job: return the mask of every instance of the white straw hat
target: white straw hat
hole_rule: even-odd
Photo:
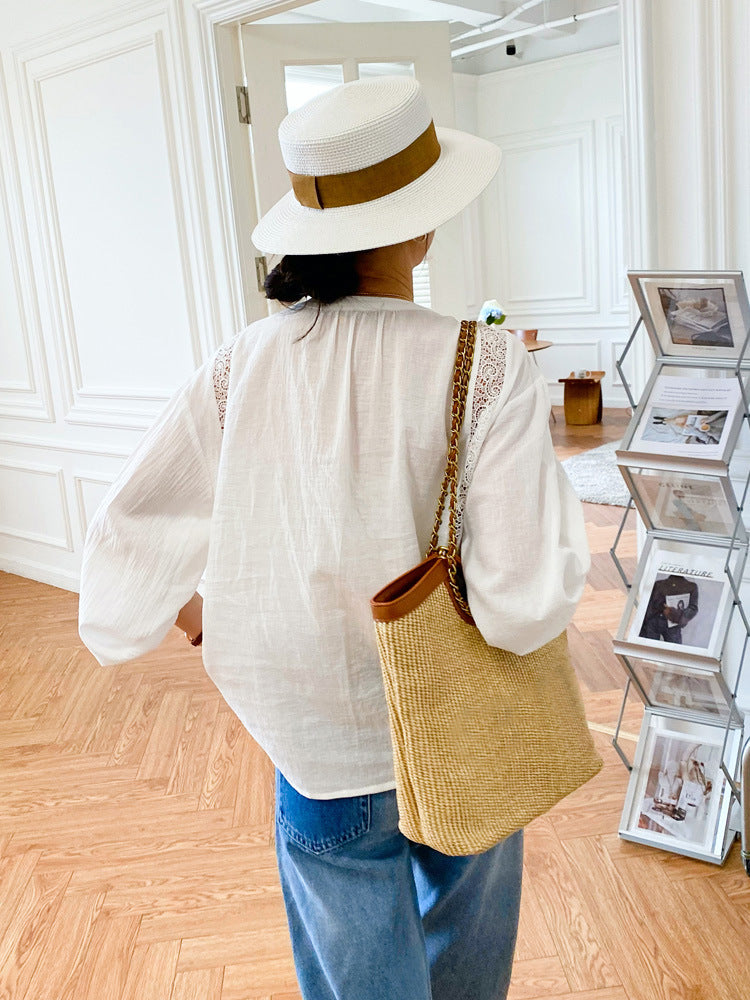
[[[457,130],[434,127],[429,107],[419,84],[410,77],[391,76],[347,83],[323,94],[287,116],[279,127],[280,148],[294,187],[258,222],[251,239],[260,251],[273,254],[323,254],[362,250],[399,243],[429,232],[457,214],[482,192],[496,172],[502,155],[498,147],[485,140]]]

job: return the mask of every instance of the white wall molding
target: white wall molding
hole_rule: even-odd
[[[0,555],[0,572],[11,574],[34,580],[61,589],[77,593],[80,587],[80,575],[77,571],[64,569],[31,559],[20,556]]]
[[[620,326],[602,326],[585,330],[567,330],[559,327],[539,329],[539,339],[551,340],[553,346],[547,350],[535,353],[534,360],[544,375],[553,405],[562,404],[564,387],[558,380],[568,376],[570,372],[579,370],[606,371],[602,383],[602,391],[606,406],[623,408],[629,406],[628,399],[614,363],[625,341]]]
[[[544,320],[533,326],[539,330],[539,339],[549,339],[549,335],[560,333],[565,334],[572,332],[578,334],[606,330],[616,331],[622,334],[625,330],[624,324],[620,325],[616,320],[610,324],[606,318],[602,319],[598,317],[587,316],[579,322],[561,316],[559,322],[555,322],[554,327]]]
[[[212,26],[266,17],[272,14],[278,14],[308,5],[314,0],[268,0],[192,0],[192,5],[206,23]]]
[[[54,414],[35,285],[33,280],[27,224],[21,209],[22,201],[5,74],[0,62],[0,220],[7,242],[12,273],[11,277],[19,326],[15,332],[10,330],[1,331],[7,343],[14,335],[20,337],[27,377],[23,381],[6,379],[0,380],[0,416],[36,421],[53,422]]]
[[[36,543],[71,552],[73,551],[73,535],[65,489],[63,468],[28,462],[9,462],[0,460],[0,479],[4,471],[16,472],[31,477],[40,477],[53,480],[57,488],[59,506],[57,511],[61,514],[63,532],[57,536],[44,531],[30,530],[0,521],[0,533],[12,538]],[[33,496],[35,491],[31,489],[29,494]],[[1,517],[7,517],[6,509]]]
[[[620,5],[625,119],[626,238],[629,252],[626,259],[628,269],[651,269],[656,267],[655,251],[656,213],[653,144],[654,130],[652,52],[650,42],[650,0],[633,0]]]
[[[10,205],[7,195],[7,187],[2,157],[0,157],[0,225],[2,234],[6,236],[12,273],[12,278],[20,325],[18,330],[23,348],[23,359],[25,370],[25,378],[21,380],[11,380],[0,376],[0,395],[7,392],[18,393],[33,397],[37,396],[37,391],[29,329],[22,304],[21,281],[18,263],[18,254],[11,224]],[[6,100],[0,66],[0,104],[4,104]],[[2,330],[3,339],[9,340],[14,333],[10,330]]]
[[[570,371],[583,370],[601,371],[602,342],[600,338],[582,339],[574,340],[557,340],[549,351],[557,354],[558,361],[555,365],[555,375],[546,379],[548,386],[562,392],[562,387],[558,380],[568,376]],[[559,364],[561,353],[564,358],[566,353],[575,357],[568,366]],[[543,367],[545,362],[540,358],[538,363]],[[553,357],[549,357],[549,362],[554,361]]]
[[[625,198],[624,211],[626,252],[625,261],[628,270],[647,270],[656,268],[656,171],[653,140],[655,132],[654,107],[653,53],[651,43],[650,0],[632,0],[620,5],[621,44],[624,91]],[[636,397],[645,386],[653,358],[648,345],[642,342],[632,353],[633,379],[632,388]],[[630,328],[634,327],[639,313],[633,299],[630,295]]]
[[[251,160],[246,136],[238,134],[236,124],[229,122],[227,105],[231,88],[244,82],[244,71],[241,66],[237,28],[213,20],[212,9],[218,5],[210,4],[205,11],[196,7],[185,29],[191,42],[197,77],[201,80],[200,97],[203,107],[203,156],[203,175],[212,182],[214,211],[211,218],[215,251],[211,258],[215,267],[217,251],[221,254],[221,273],[227,286],[222,308],[214,295],[218,347],[218,330],[230,335],[243,328],[254,316],[254,303],[248,296],[244,277],[249,271],[251,258],[255,252],[250,240],[255,212],[255,199],[251,170],[242,170],[241,165]],[[245,178],[245,189],[233,191],[233,179],[238,184],[237,178]],[[235,171],[230,169],[232,159],[241,164]]]
[[[46,438],[12,434],[1,434],[0,439],[0,445],[9,445],[14,447],[39,449],[49,453],[68,452],[121,460],[127,459],[132,453],[133,448],[121,448],[111,447],[103,448],[83,442],[76,442],[68,439]]]
[[[153,5],[128,13],[106,27],[100,23],[87,25],[76,35],[66,32],[66,48],[46,50],[37,45],[15,53],[25,124],[30,143],[30,159],[36,200],[45,223],[45,248],[51,312],[61,361],[61,384],[67,415],[73,422],[144,429],[148,425],[181,379],[211,352],[214,338],[204,334],[210,326],[199,312],[194,291],[205,280],[195,243],[202,244],[202,225],[194,226],[196,213],[191,204],[191,193],[197,188],[191,167],[194,150],[181,133],[179,110],[189,89],[173,52],[172,28],[163,6],[155,14]],[[175,203],[162,207],[171,216],[178,255],[171,293],[178,296],[184,313],[189,361],[183,361],[175,384],[150,395],[153,405],[130,407],[130,401],[142,395],[138,386],[124,385],[100,396],[86,383],[69,274],[56,189],[55,167],[49,139],[44,89],[55,86],[60,79],[106,62],[126,73],[122,59],[141,53],[153,64],[159,96],[168,183]]]
[[[66,22],[49,31],[34,31],[33,36],[13,43],[12,50],[15,58],[23,62],[45,56],[53,52],[64,50],[83,41],[95,41],[98,37],[107,36],[114,30],[128,26],[153,16],[163,15],[171,0],[126,0],[111,6],[104,12],[84,14]]]
[[[696,109],[696,132],[702,139],[697,146],[700,199],[699,204],[699,218],[704,266],[711,269],[721,269],[735,265],[729,260],[729,226],[726,186],[728,171],[728,133],[726,116],[727,66],[726,58],[724,4],[719,0],[706,0],[696,8],[696,29],[693,34],[695,48],[694,64],[698,77],[698,89]]]
[[[558,315],[568,313],[582,314],[598,312],[598,250],[596,206],[589,193],[596,189],[594,157],[594,127],[591,121],[573,125],[558,126],[522,133],[498,135],[493,139],[503,150],[503,160],[496,184],[499,190],[499,228],[501,244],[501,282],[504,289],[518,288],[518,278],[513,276],[511,262],[518,253],[518,246],[523,237],[523,219],[515,215],[519,205],[519,184],[505,184],[506,175],[520,158],[528,154],[557,151],[562,156],[567,151],[572,151],[580,214],[578,219],[580,243],[570,247],[571,254],[577,254],[577,268],[574,286],[556,295],[535,294],[524,296],[505,293],[504,305],[509,315],[533,314],[537,316]],[[568,239],[572,234],[566,233],[563,238]]]
[[[612,314],[628,314],[628,289],[625,263],[624,204],[623,200],[624,190],[624,125],[622,115],[604,120],[605,137],[603,148],[606,161],[603,175],[607,183],[606,196],[608,223],[609,268],[606,273],[607,310]]]
[[[91,475],[80,474],[74,475],[73,480],[78,512],[79,522],[82,539],[86,536],[89,524],[89,517],[85,493],[86,484],[101,488],[99,492],[103,494],[109,489],[114,481],[113,477],[104,477],[99,474],[92,473]]]

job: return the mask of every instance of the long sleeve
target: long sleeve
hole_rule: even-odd
[[[518,654],[530,652],[556,637],[568,624],[583,591],[590,560],[581,505],[555,456],[549,430],[549,399],[543,376],[520,342],[509,336],[506,374],[503,389],[494,406],[492,421],[484,439],[465,501],[461,552],[470,608],[485,641]]]
[[[688,606],[682,610],[678,624],[682,627],[686,626],[697,614],[699,609],[698,602],[698,586],[694,581],[690,581],[690,585],[688,590],[689,598]]]
[[[131,660],[157,647],[173,624],[179,611],[196,590],[206,563],[221,436],[209,362],[173,398],[140,443],[96,513],[87,534],[82,565],[78,631],[84,643],[103,666]]]

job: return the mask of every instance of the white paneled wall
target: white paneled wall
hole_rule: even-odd
[[[38,204],[43,206],[44,243],[54,327],[57,334],[66,422],[145,429],[174,389],[194,369],[201,356],[184,220],[187,216],[172,114],[177,95],[171,92],[166,60],[168,28],[163,15],[157,15],[21,60],[29,132],[33,138],[31,164]]]
[[[222,283],[210,279],[219,270],[208,232],[211,222],[204,203],[207,185],[199,167],[198,110],[186,64],[186,12],[195,31],[194,5],[187,0],[124,4],[110,0],[80,0],[64,5],[45,0],[7,0],[0,8],[0,568],[76,589],[85,530],[94,510],[142,434],[172,393],[233,328],[221,330],[217,319],[227,305],[217,306]]]
[[[629,321],[625,268],[625,239],[623,219],[623,131],[622,72],[619,46],[507,70],[477,78],[477,131],[503,148],[503,161],[497,178],[482,200],[484,243],[482,275],[483,298],[496,298],[505,306],[510,328],[537,328],[539,339],[552,341],[555,346],[534,356],[547,377],[553,402],[562,402],[562,387],[557,380],[578,369],[606,370],[603,388],[605,406],[624,406],[628,403],[613,362],[627,338]]]

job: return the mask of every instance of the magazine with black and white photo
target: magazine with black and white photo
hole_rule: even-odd
[[[659,530],[690,532],[732,538],[737,524],[737,537],[744,540],[746,535],[741,519],[738,524],[738,508],[729,476],[704,476],[673,471],[633,467],[622,470],[638,508],[647,526]]]
[[[743,412],[742,398],[739,383],[735,377],[709,377],[691,378],[661,373],[656,378],[644,406],[639,411],[638,421],[626,451],[646,454],[716,460],[723,460],[729,444],[734,441]]]
[[[734,359],[739,358],[750,324],[750,309],[742,271],[724,272],[629,272],[629,280],[655,350],[658,355],[676,357],[708,357]]]
[[[689,720],[667,717],[647,708],[644,718],[620,827],[620,835],[625,838],[716,863],[722,862],[728,848],[728,827],[731,797],[726,777],[721,768],[724,728]],[[742,729],[729,730],[725,760],[730,771],[735,771]]]
[[[677,655],[688,654],[714,659],[719,657],[734,596],[725,570],[728,549],[718,546],[672,542],[664,539],[649,538],[640,562],[631,597],[625,612],[619,638],[636,647],[648,647],[657,659],[662,651],[672,663]]]

